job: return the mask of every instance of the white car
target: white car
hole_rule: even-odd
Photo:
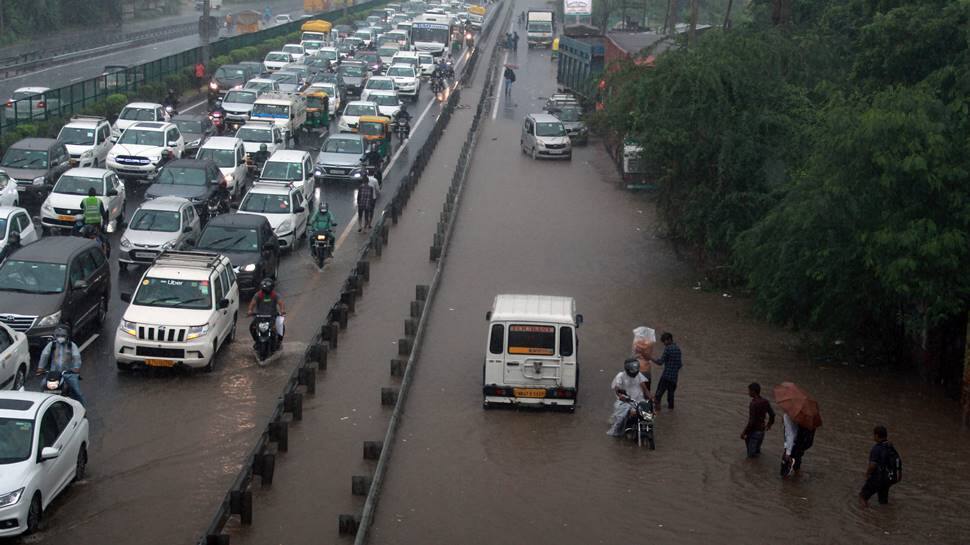
[[[120,138],[122,132],[129,127],[141,121],[149,121],[160,122],[167,121],[167,116],[162,105],[157,103],[145,103],[137,102],[126,105],[119,114],[111,129],[111,138],[113,142]]]
[[[108,220],[118,226],[124,223],[126,196],[125,186],[114,172],[105,169],[87,168],[75,168],[69,170],[59,179],[41,206],[41,222],[46,233],[52,229],[73,229],[76,221],[83,218],[82,202],[88,195],[89,189],[94,189],[97,196],[108,213]]]
[[[0,206],[17,206],[19,203],[17,184],[14,180],[7,175],[5,171],[0,170]]]
[[[162,251],[182,248],[187,241],[198,241],[201,233],[201,221],[191,201],[180,197],[166,196],[145,201],[134,213],[120,241],[119,269],[124,271],[132,264],[150,265]]]
[[[253,90],[260,94],[271,92],[276,92],[280,90],[279,84],[274,80],[267,78],[253,78],[246,83],[243,88],[245,90]]]
[[[336,112],[340,111],[341,101],[341,97],[337,85],[333,83],[323,82],[312,83],[308,88],[307,92],[318,90],[325,92],[329,96],[328,104],[329,114],[332,120]]]
[[[106,162],[108,167],[123,178],[142,179],[153,179],[166,161],[184,155],[185,142],[177,126],[173,123],[139,122],[126,129],[108,155]]]
[[[19,390],[25,383],[30,362],[29,344],[25,334],[14,330],[5,324],[0,323],[0,389]]]
[[[393,60],[393,56],[399,51],[401,46],[395,42],[390,43],[386,43],[379,47],[377,51],[379,57],[383,65],[387,67],[391,65]]]
[[[323,47],[317,52],[317,56],[326,59],[330,61],[332,67],[335,69],[338,62],[341,57],[339,50],[335,47]]]
[[[307,56],[312,56],[316,54],[323,46],[323,42],[315,40],[303,40],[300,45],[302,45],[304,49]]]
[[[377,106],[374,102],[362,101],[352,101],[348,103],[343,112],[338,123],[338,132],[356,132],[360,116],[367,115],[378,115],[379,111]]]
[[[287,44],[282,47],[282,51],[290,54],[293,59],[292,62],[297,63],[302,63],[304,58],[307,54],[305,49],[303,45],[297,44]]]
[[[314,162],[308,151],[301,150],[278,150],[272,154],[264,164],[257,183],[262,182],[273,182],[285,185],[291,185],[303,192],[304,200],[311,200],[314,186]]]
[[[271,122],[261,121],[250,121],[240,127],[235,136],[243,142],[244,150],[247,155],[251,155],[259,151],[261,145],[266,144],[268,153],[272,154],[278,150],[286,149],[286,142],[281,129]]]
[[[363,29],[355,31],[353,37],[360,39],[364,45],[364,48],[369,48],[374,36],[372,29]]]
[[[401,108],[401,102],[399,97],[397,91],[392,90],[390,91],[374,91],[370,93],[369,100],[377,104],[380,114],[394,119]]]
[[[16,391],[0,394],[0,445],[3,449],[3,471],[0,475],[0,517],[4,522],[0,531],[0,537],[16,536],[37,530],[44,512],[56,497],[73,482],[84,478],[88,461],[89,425],[84,407],[72,399],[58,395],[36,392]]]
[[[15,206],[0,206],[0,248],[4,247],[11,233],[19,233],[20,237],[20,242],[22,246],[36,242],[40,237],[38,231],[34,226],[26,209]]]
[[[276,25],[280,24],[289,23],[293,21],[292,17],[288,14],[281,14],[275,16],[274,20]]]
[[[393,78],[385,76],[374,76],[368,79],[362,91],[360,100],[365,101],[370,101],[369,96],[371,92],[378,91],[395,91],[395,83]]]
[[[275,71],[280,69],[287,64],[294,62],[293,56],[289,53],[284,51],[273,51],[268,53],[264,59],[263,64],[266,71]]]
[[[419,54],[418,61],[418,65],[422,76],[430,76],[434,71],[436,66],[434,58],[432,55],[421,53],[423,54]]]
[[[292,249],[298,240],[306,237],[310,204],[304,198],[303,192],[291,184],[279,183],[257,182],[244,197],[237,211],[241,214],[252,214],[266,217],[273,229],[282,249]]]
[[[45,119],[49,111],[53,117],[59,111],[60,100],[47,95],[52,89],[44,87],[23,87],[15,90],[11,98],[6,103],[4,118],[9,119],[25,119],[36,118]]]
[[[419,95],[420,81],[415,69],[411,65],[396,64],[389,67],[386,75],[394,79],[395,86],[399,94],[403,96],[409,96],[415,98]]]
[[[201,146],[196,155],[196,159],[212,159],[219,168],[225,179],[232,198],[239,196],[246,181],[248,169],[245,159],[245,149],[243,141],[239,138],[226,136],[215,136],[210,138]]]
[[[57,139],[65,145],[70,156],[70,166],[91,167],[97,168],[104,165],[108,153],[113,144],[111,140],[111,125],[104,117],[76,115],[59,131]]]

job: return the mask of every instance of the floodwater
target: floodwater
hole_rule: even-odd
[[[598,142],[577,150],[571,162],[535,162],[517,150],[521,120],[526,113],[540,111],[544,97],[554,91],[555,69],[547,50],[526,51],[523,40],[515,60],[520,66],[511,101],[503,102],[481,138],[465,194],[378,511],[371,542],[382,544],[464,543],[592,544],[596,543],[757,544],[780,540],[799,544],[900,543],[962,544],[970,542],[970,433],[960,426],[957,404],[942,397],[940,390],[918,384],[912,369],[874,369],[815,363],[796,351],[792,335],[752,318],[747,300],[694,288],[701,276],[676,258],[668,242],[657,237],[658,220],[650,199],[618,188],[615,171]],[[574,296],[586,323],[579,329],[581,368],[580,404],[574,413],[481,409],[481,373],[487,325],[483,317],[497,293],[533,293]],[[675,410],[659,413],[656,451],[605,435],[613,397],[608,385],[629,352],[633,328],[641,324],[672,333],[685,354]],[[758,380],[769,395],[773,385],[786,380],[797,382],[819,400],[824,421],[796,479],[784,482],[778,475],[783,439],[781,420],[767,433],[761,459],[747,460],[740,435],[747,419],[747,384]],[[905,463],[904,481],[893,488],[890,505],[859,509],[856,496],[864,480],[872,427],[885,423]],[[541,3],[517,3],[516,12]]]

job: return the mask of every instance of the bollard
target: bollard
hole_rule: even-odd
[[[398,396],[398,389],[390,387],[381,388],[381,404],[384,406],[392,406],[396,404]]]
[[[339,322],[330,322],[330,331],[329,340],[331,349],[336,349],[338,346],[338,338],[340,326]]]
[[[346,329],[348,322],[351,309],[352,311],[352,307],[345,304],[340,304],[340,312],[341,318],[340,325],[341,329]]]
[[[424,301],[412,301],[410,305],[410,318],[420,319],[424,306]]]
[[[288,449],[288,424],[284,421],[275,421],[269,423],[268,427],[269,437],[270,440],[277,443],[277,449],[281,452],[286,452]]]
[[[383,223],[380,226],[380,232],[384,245],[388,244],[389,232],[389,226]]]
[[[370,247],[374,250],[375,256],[380,257],[382,254],[382,245],[375,242],[377,241],[372,238],[371,240]]]
[[[365,281],[370,281],[370,272],[369,261],[362,260],[357,262],[356,270],[359,276]]]
[[[349,286],[354,293],[354,297],[358,298],[362,297],[363,293],[363,284],[364,282],[362,277],[355,273],[349,277]]]
[[[412,346],[412,338],[408,337],[398,339],[398,354],[402,356],[407,356],[410,354]]]
[[[436,235],[443,236],[445,232],[446,226],[445,222],[439,221],[436,226]]]
[[[347,318],[344,305],[337,305],[334,310],[333,315],[333,321],[330,323],[336,323],[341,329],[345,329],[347,322],[348,318]]]
[[[310,361],[300,368],[298,375],[298,383],[304,386],[307,394],[314,395],[316,388],[316,372],[318,365],[315,361]]]
[[[251,490],[237,491],[239,490],[230,490],[230,514],[239,514],[241,523],[245,525],[252,525],[252,494]]]
[[[319,354],[319,358],[317,361],[317,370],[324,370],[327,368],[328,360],[328,356],[329,348],[327,344],[321,344],[321,350]],[[327,325],[323,327],[328,327]]]
[[[405,320],[404,325],[404,334],[409,337],[412,337],[416,335],[417,325],[417,320],[409,318]]]
[[[432,261],[436,261],[440,258],[441,249],[435,245],[431,245],[429,253],[429,259]]]
[[[358,475],[354,475],[352,478],[352,495],[357,496],[367,496],[372,480],[370,476]]]
[[[322,343],[313,343],[309,345],[306,356],[306,361],[310,361],[315,362],[320,361],[321,357],[321,353],[326,350],[326,345]],[[321,336],[323,336],[323,331],[323,327],[321,331]]]
[[[292,413],[293,421],[298,421],[302,420],[303,404],[303,397],[301,393],[295,392],[292,392],[284,394],[284,411]]]
[[[433,246],[441,248],[443,244],[443,236],[437,233],[436,232],[433,236]]]
[[[275,472],[275,455],[271,453],[264,453],[254,455],[252,467],[253,474],[260,476],[261,480],[262,487],[268,487],[272,485],[273,479]]]
[[[415,293],[416,295],[415,299],[422,302],[426,301],[429,293],[429,289],[430,289],[428,285],[416,285]]]
[[[359,517],[352,515],[343,514],[338,516],[338,529],[339,535],[356,535],[359,525]]]
[[[220,534],[216,535],[210,534],[206,536],[205,545],[229,545],[230,541],[230,536],[225,534]]]
[[[381,454],[382,448],[382,441],[365,441],[363,444],[363,458],[366,460],[378,460]]]
[[[397,199],[396,199],[391,202],[390,209],[390,213],[393,225],[398,225],[400,211]]]
[[[447,224],[449,220],[449,216],[447,212],[446,211],[442,211],[440,215],[439,220],[443,223]]]
[[[355,295],[354,291],[345,289],[344,291],[341,291],[340,298],[341,307],[346,307],[346,313],[348,314],[355,311]]]
[[[395,358],[390,360],[390,372],[391,376],[396,377],[402,377],[407,366],[407,361],[403,359],[399,359]]]

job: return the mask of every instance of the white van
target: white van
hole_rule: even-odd
[[[486,314],[489,325],[486,343],[483,376],[483,407],[488,408],[493,404],[521,404],[525,405],[575,407],[579,378],[577,329],[583,320],[582,315],[576,314],[574,299],[570,297],[504,294],[495,297],[491,311]]]
[[[295,132],[301,129],[306,119],[306,99],[303,95],[278,92],[263,93],[255,102],[250,114],[250,120],[270,121],[281,129],[287,141],[294,139]]]
[[[571,142],[562,121],[550,114],[540,113],[527,115],[523,124],[520,140],[520,146],[523,152],[531,155],[534,160],[540,157],[572,158]]]
[[[196,159],[211,159],[216,163],[223,175],[232,198],[236,198],[240,195],[245,184],[248,171],[244,142],[237,137],[221,136],[209,137],[196,153]]]

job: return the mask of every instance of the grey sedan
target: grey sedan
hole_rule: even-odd
[[[365,151],[365,143],[362,135],[350,133],[338,133],[330,136],[324,143],[321,151],[317,157],[314,175],[319,182],[327,179],[350,180],[354,171],[358,169]]]

